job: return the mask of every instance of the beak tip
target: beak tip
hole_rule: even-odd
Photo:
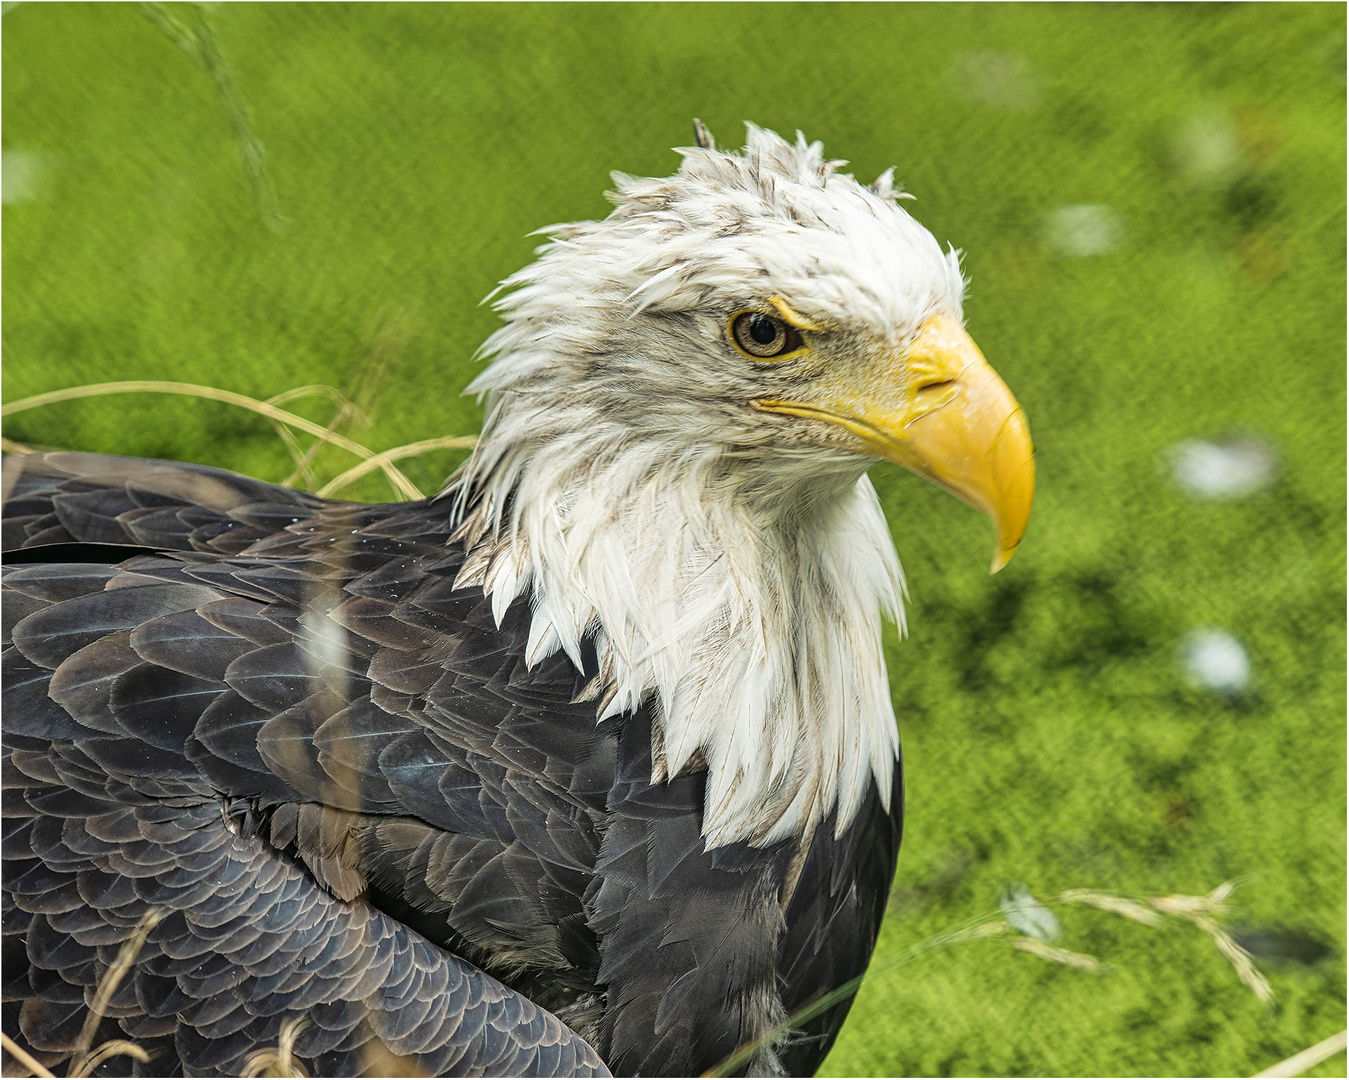
[[[1029,448],[1028,433],[1023,422],[1020,426],[1020,433],[1025,436],[1026,448],[1016,447],[1020,452],[1015,456],[1021,459],[1009,479],[1001,486],[1001,497],[995,502],[990,514],[994,520],[997,533],[997,541],[990,574],[996,574],[1010,562],[1024,537],[1030,516],[1034,493],[1034,453]]]

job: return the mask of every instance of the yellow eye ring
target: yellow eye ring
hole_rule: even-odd
[[[756,361],[779,361],[791,358],[803,350],[805,346],[801,332],[780,317],[753,310],[742,310],[732,315],[727,321],[727,334],[733,345],[743,354]]]

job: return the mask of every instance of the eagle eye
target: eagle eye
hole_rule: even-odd
[[[776,358],[800,349],[803,344],[800,332],[778,317],[747,310],[733,317],[730,326],[730,335],[737,347],[753,358],[760,359]]]

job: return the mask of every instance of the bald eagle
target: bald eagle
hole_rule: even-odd
[[[486,396],[486,423],[470,460],[435,499],[373,506],[326,500],[203,466],[66,452],[8,459],[4,519],[4,1030],[50,1066],[108,1038],[130,1039],[152,1055],[148,1065],[113,1057],[102,1066],[154,1075],[234,1075],[300,1017],[293,1053],[314,1076],[389,1072],[391,1059],[428,1075],[697,1075],[751,1045],[750,1075],[812,1074],[831,1046],[850,1002],[792,1021],[806,1005],[857,977],[869,961],[893,875],[902,826],[899,744],[882,651],[882,614],[902,623],[902,574],[867,467],[885,458],[937,482],[995,519],[997,571],[1020,543],[1031,507],[1034,459],[1022,411],[964,331],[959,260],[899,206],[890,173],[864,187],[802,137],[793,144],[751,125],[744,153],[719,152],[702,130],[673,177],[620,176],[608,218],[552,227],[536,262],[504,282],[486,368],[468,390]],[[131,961],[82,1038],[91,1002],[126,944]]]

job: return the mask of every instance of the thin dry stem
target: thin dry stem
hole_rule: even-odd
[[[71,1072],[69,1076],[88,1076],[106,1060],[116,1056],[129,1056],[143,1064],[150,1062],[150,1054],[136,1044],[127,1040],[113,1039],[103,1043],[90,1054],[81,1072]]]
[[[866,974],[864,973],[827,993],[796,1012],[758,1038],[744,1044],[726,1059],[701,1075],[705,1077],[722,1077],[735,1073],[787,1032],[846,999],[857,992]],[[872,974],[888,971],[940,947],[997,936],[1011,929],[998,912],[977,917],[949,930],[930,937],[904,950],[885,964],[878,966]]]
[[[53,1074],[21,1047],[8,1034],[0,1033],[0,1045],[17,1061],[31,1072],[35,1077],[54,1078]]]
[[[196,5],[184,5],[176,11],[161,3],[144,3],[143,9],[153,22],[163,30],[178,47],[201,62],[215,85],[234,133],[236,145],[245,175],[253,191],[263,223],[273,232],[281,232],[289,223],[280,210],[274,185],[267,169],[265,152],[253,129],[247,105],[238,89],[230,67],[220,50],[208,21]]]
[[[325,435],[318,437],[307,451],[303,451],[289,430],[277,422],[273,422],[273,427],[286,444],[296,463],[296,468],[282,484],[289,488],[302,481],[311,488],[316,484],[311,465],[318,453],[340,426],[349,420],[362,422],[366,419],[360,409],[336,388],[322,384],[311,384],[277,394],[266,400],[267,404],[278,406],[289,401],[316,396],[326,397],[338,406],[325,431]]]
[[[382,468],[388,463],[434,450],[472,448],[478,440],[473,436],[445,436],[415,442],[383,451],[340,474],[315,493],[321,497],[328,497],[377,468]]]
[[[211,400],[240,407],[322,438],[364,460],[376,457],[375,452],[352,440],[330,432],[322,426],[263,401],[245,395],[197,384],[154,380],[129,380],[77,386],[21,399],[0,407],[0,418],[34,408],[71,400],[125,393],[160,393],[177,394]],[[424,499],[422,492],[388,460],[379,465],[397,494],[408,499]]]
[[[98,986],[71,1058],[72,1063],[67,1073],[69,1077],[87,1077],[94,1067],[93,1060],[107,1047],[106,1043],[92,1056],[89,1051],[93,1037],[106,1012],[108,1005],[142,948],[149,933],[162,919],[164,912],[157,908],[149,908],[139,921],[132,936],[122,946],[116,959],[104,974]]]
[[[325,434],[314,441],[306,452],[300,453],[297,440],[286,431],[287,440],[295,449],[296,468],[283,484],[289,488],[302,480],[308,486],[312,488],[317,482],[312,469],[312,463],[321,449],[331,441],[338,428],[351,417],[351,410],[344,406],[339,408],[325,430]],[[286,430],[278,426],[277,431]]]
[[[1063,892],[1058,898],[1059,902],[1067,904],[1081,904],[1112,913],[1149,926],[1156,927],[1162,925],[1163,919],[1158,913],[1133,900],[1113,894],[1086,889],[1076,889]]]
[[[278,406],[308,397],[326,397],[340,408],[351,409],[358,421],[364,422],[365,418],[359,407],[338,388],[325,384],[308,384],[281,392],[266,399],[266,403]]]
[[[1255,967],[1252,958],[1211,917],[1226,912],[1227,902],[1238,882],[1225,882],[1203,896],[1175,895],[1147,899],[1154,911],[1122,896],[1086,889],[1066,890],[1055,901],[1066,904],[1082,904],[1126,917],[1153,927],[1162,924],[1157,912],[1184,919],[1202,927],[1235,968],[1239,977],[1265,1001],[1273,999],[1269,984]],[[703,1077],[725,1076],[740,1069],[788,1030],[804,1022],[856,992],[862,980],[859,976],[795,1013],[761,1037],[745,1044]],[[940,946],[999,936],[1014,930],[999,912],[984,915],[908,948],[889,962],[876,968],[871,974],[884,972]],[[1010,942],[1014,948],[1046,960],[1085,971],[1106,972],[1110,966],[1095,956],[1052,946],[1022,934]]]
[[[1337,1054],[1346,1052],[1347,1039],[1349,1032],[1342,1031],[1254,1075],[1252,1080],[1263,1080],[1263,1078],[1288,1078],[1298,1076]]]
[[[284,1023],[279,1033],[277,1046],[256,1051],[247,1057],[240,1075],[244,1077],[254,1077],[264,1075],[283,1077],[307,1077],[308,1073],[294,1057],[294,1045],[298,1035],[309,1023],[304,1017],[297,1017]]]
[[[1104,963],[1097,957],[1049,945],[1037,939],[1027,936],[1019,936],[1011,942],[1012,947],[1050,962],[1087,971],[1102,971],[1105,967]]]
[[[268,420],[274,432],[282,441],[296,466],[281,486],[292,487],[301,482],[311,487],[317,481],[308,465],[310,460],[291,431],[278,421]],[[320,446],[327,439],[315,441],[314,446]]]
[[[370,320],[362,337],[361,349],[343,386],[351,400],[367,413],[372,409],[375,401],[382,395],[396,364],[416,333],[419,325],[418,304],[385,304],[378,309]]]
[[[1147,903],[1162,913],[1191,922],[1210,936],[1221,953],[1231,963],[1239,978],[1266,1004],[1272,1002],[1274,995],[1271,985],[1255,965],[1254,958],[1221,927],[1214,917],[1225,914],[1228,909],[1227,902],[1237,886],[1237,882],[1228,880],[1203,896],[1179,894],[1149,897]]]
[[[1190,914],[1188,918],[1210,935],[1219,951],[1229,960],[1241,980],[1266,1004],[1272,1002],[1274,995],[1272,988],[1267,980],[1255,965],[1254,958],[1222,929],[1211,917],[1201,914]]]
[[[1148,897],[1148,903],[1155,909],[1169,915],[1185,918],[1193,914],[1208,914],[1219,915],[1226,912],[1226,902],[1236,887],[1237,882],[1227,881],[1218,886],[1209,893],[1202,896],[1179,894]]]

